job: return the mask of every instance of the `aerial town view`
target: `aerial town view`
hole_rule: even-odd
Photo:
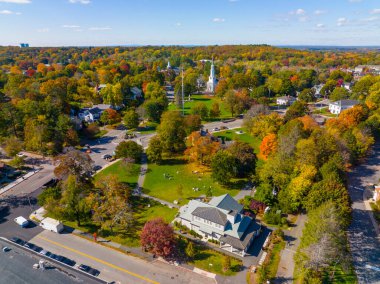
[[[0,284],[112,284],[374,284],[380,282],[380,0],[82,0],[0,0]]]

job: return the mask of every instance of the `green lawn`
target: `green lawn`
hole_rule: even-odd
[[[211,188],[213,196],[217,196],[227,193],[231,194],[232,196],[236,195],[243,186],[242,184],[236,184],[237,189],[227,189],[212,180],[210,170],[205,168],[201,170],[197,169],[193,164],[187,164],[186,160],[180,158],[164,160],[164,163],[160,165],[153,164],[149,164],[144,185],[144,192],[152,196],[171,202],[175,200],[179,200],[181,204],[186,204],[190,199],[206,194],[206,189]],[[182,186],[182,201],[177,187]],[[193,170],[198,170],[199,174],[192,173]],[[193,188],[199,188],[199,191],[193,191]]]
[[[131,247],[136,247],[140,246],[140,233],[146,221],[150,220],[154,218],[161,217],[167,222],[171,222],[177,213],[177,209],[171,209],[166,206],[161,205],[161,204],[150,199],[137,197],[131,197],[131,201],[133,213],[133,225],[126,231],[120,231],[115,229],[113,233],[107,231],[99,232],[100,226],[90,221],[84,222],[78,228],[76,222],[63,220],[64,224],[70,227],[78,229],[85,232],[91,233],[98,232],[98,235],[114,242]]]
[[[341,267],[329,267],[327,273],[326,271],[323,283],[345,284],[356,284],[357,282],[357,278],[353,269],[347,272],[344,272]]]
[[[337,115],[331,113],[328,109],[328,107],[324,107],[326,108],[317,109],[312,112],[315,114],[319,114],[330,117],[337,117]]]
[[[260,139],[251,135],[243,128],[237,128],[239,129],[234,129],[218,132],[217,131],[214,135],[218,137],[224,137],[228,141],[238,141],[245,142],[251,145],[254,149],[256,154],[258,154],[261,141]],[[243,131],[243,134],[238,134],[239,131]]]
[[[231,118],[231,113],[227,110],[226,109],[224,102],[219,98],[215,96],[203,95],[192,95],[191,98],[192,99],[189,103],[189,101],[185,101],[185,115],[187,115],[191,114],[191,109],[196,103],[201,102],[205,104],[208,108],[209,109],[211,109],[211,107],[214,102],[218,102],[221,113],[219,119],[222,119]],[[169,105],[169,110],[177,110],[177,106],[174,102]]]
[[[193,260],[188,263],[191,264],[198,268],[214,273],[229,276],[235,275],[241,268],[242,262],[234,258],[231,258],[231,268],[224,273],[222,265],[223,258],[222,254],[213,250],[205,248],[206,247],[197,246],[197,251],[195,256]]]
[[[108,167],[107,167],[98,173],[95,177],[95,181],[101,177],[108,175],[117,175],[119,179],[120,182],[124,182],[129,184],[131,187],[135,187],[137,184],[137,182],[140,170],[140,165],[138,164],[133,164],[129,166],[125,166],[122,161],[118,161],[112,165]]]

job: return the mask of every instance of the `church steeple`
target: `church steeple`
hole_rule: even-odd
[[[210,93],[214,93],[217,84],[217,80],[215,76],[215,70],[214,61],[212,57],[211,63],[210,74],[209,79],[207,83],[207,87],[206,92]]]

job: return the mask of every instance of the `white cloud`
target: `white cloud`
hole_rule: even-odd
[[[362,2],[362,0],[349,0],[350,3],[357,3]]]
[[[342,18],[338,18],[337,21],[337,26],[343,26],[347,24],[349,22],[347,18],[341,17]]]
[[[216,22],[225,22],[225,19],[223,18],[215,18],[211,21]]]
[[[316,27],[320,29],[325,28],[325,25],[321,23],[317,24]]]
[[[182,26],[182,23],[178,22],[174,25],[177,26]]]
[[[2,10],[1,9],[0,14],[8,15],[13,14],[13,12],[9,10]]]
[[[379,9],[374,9],[370,11],[370,14],[380,14],[380,9],[378,8]]]
[[[372,16],[374,17],[370,17],[362,19],[362,21],[367,22],[372,22],[376,21],[380,19],[380,17],[376,16]]]
[[[296,15],[304,15],[306,13],[304,9],[297,9],[295,12]]]
[[[0,2],[5,3],[21,4],[28,4],[32,2],[29,0],[0,0]]]
[[[113,28],[109,27],[90,27],[89,30],[94,31],[101,31],[110,30]]]
[[[318,16],[326,13],[326,11],[322,10],[316,10],[315,9],[314,14]]]
[[[69,2],[75,4],[76,3],[85,4],[89,4],[92,2],[89,0],[69,0]]]
[[[60,27],[65,28],[80,28],[80,26],[76,25],[63,25]]]
[[[50,31],[50,29],[48,28],[40,28],[42,29],[37,29],[37,32],[42,33],[46,33]]]

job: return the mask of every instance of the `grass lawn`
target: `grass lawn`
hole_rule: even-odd
[[[108,175],[117,175],[119,179],[120,182],[124,182],[129,184],[131,187],[135,187],[137,184],[137,182],[140,170],[140,165],[138,164],[133,164],[130,166],[125,166],[122,161],[119,161],[115,163],[99,172],[95,177],[95,181],[101,177]]]
[[[353,269],[352,269],[348,272],[344,272],[341,267],[330,267],[324,278],[324,283],[349,284],[356,284],[357,282],[357,278],[355,274]],[[330,276],[334,275],[332,280]]]
[[[185,101],[185,115],[187,115],[191,114],[191,109],[196,103],[201,102],[205,104],[208,108],[210,110],[212,105],[214,102],[218,102],[221,113],[219,119],[222,119],[231,118],[231,113],[227,110],[226,110],[224,102],[219,98],[215,96],[204,95],[198,94],[200,95],[192,95],[191,97],[191,101]],[[177,110],[177,107],[175,103],[171,103],[169,106],[169,110]]]
[[[210,249],[203,247],[197,246],[197,252],[193,260],[188,263],[191,264],[198,268],[214,273],[229,276],[235,275],[240,270],[242,263],[241,261],[231,257],[231,268],[225,272],[223,271],[222,262],[224,256],[220,253]]]
[[[320,114],[326,116],[335,118],[336,117],[338,116],[336,115],[331,113],[328,109],[328,107],[324,107],[326,108],[317,109],[312,112],[315,114]]]
[[[207,168],[199,168],[194,164],[188,164],[187,161],[180,158],[175,159],[165,159],[162,165],[149,164],[144,185],[144,192],[152,196],[171,202],[178,200],[180,204],[186,204],[190,199],[206,194],[206,190],[211,187],[213,196],[218,196],[227,193],[233,196],[236,195],[243,186],[242,182],[236,184],[236,189],[227,189],[212,180],[211,175],[211,171]],[[177,187],[182,186],[182,201]],[[193,170],[198,170],[199,174],[192,173]],[[199,188],[199,191],[193,191],[193,188]]]
[[[218,137],[224,137],[228,141],[238,141],[245,142],[251,145],[254,149],[256,154],[258,154],[260,150],[259,149],[261,143],[260,139],[251,135],[243,128],[236,128],[238,129],[234,129],[218,132],[217,131],[214,135]],[[238,131],[243,131],[243,134],[237,134]]]
[[[84,222],[78,228],[76,222],[63,220],[64,224],[70,227],[78,229],[85,232],[91,233],[98,232],[98,235],[114,242],[131,247],[136,247],[140,246],[140,239],[139,235],[146,221],[150,220],[154,218],[161,217],[167,222],[171,222],[174,218],[177,213],[177,209],[171,209],[166,206],[161,205],[161,204],[150,199],[137,197],[131,197],[131,201],[133,210],[133,218],[134,222],[132,226],[126,231],[119,231],[115,228],[114,233],[107,231],[99,232],[100,225],[90,222]]]

